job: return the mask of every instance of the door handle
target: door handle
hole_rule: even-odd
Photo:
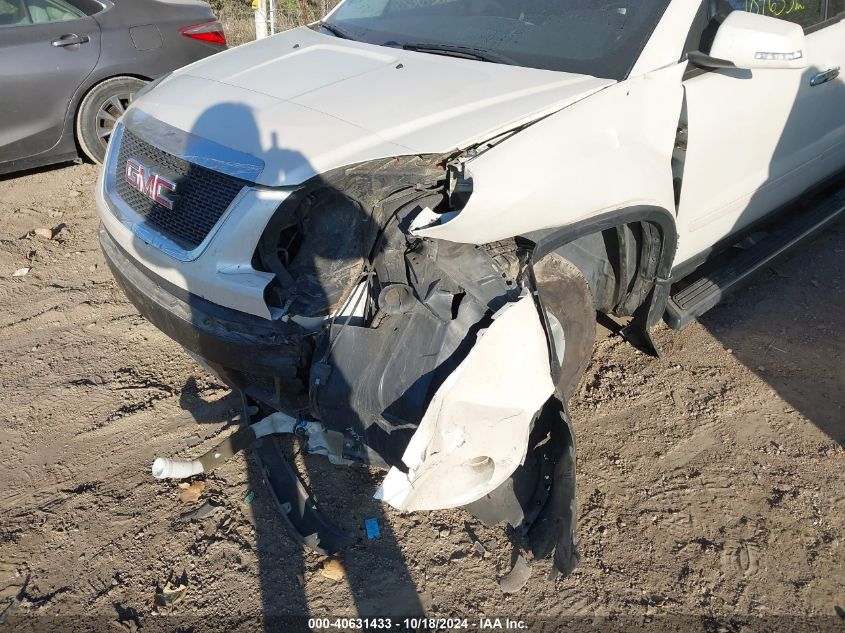
[[[810,85],[814,87],[830,81],[838,77],[840,73],[840,67],[837,66],[818,73],[810,78]]]
[[[52,41],[51,44],[56,47],[63,47],[77,45],[86,43],[90,41],[89,35],[66,34]]]

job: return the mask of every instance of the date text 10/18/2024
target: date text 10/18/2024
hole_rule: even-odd
[[[364,630],[368,631],[383,630],[445,631],[460,630],[528,630],[528,624],[520,619],[488,617],[479,617],[474,619],[464,618],[432,618],[412,617],[399,619],[385,618],[309,618],[308,626],[312,631],[325,630]]]

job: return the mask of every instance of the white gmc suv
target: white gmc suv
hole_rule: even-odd
[[[365,463],[388,471],[376,495],[407,512],[463,506],[487,523],[508,522],[528,536],[536,557],[554,553],[555,566],[566,574],[576,565],[574,440],[566,407],[593,349],[596,312],[631,319],[623,332],[632,343],[656,353],[649,331],[662,318],[679,330],[777,256],[837,219],[845,206],[845,82],[845,0],[345,0],[322,21],[216,55],[163,77],[136,99],[113,134],[97,191],[102,248],[120,285],[142,313],[242,396],[248,425],[207,455],[192,461],[156,460],[154,475],[180,478],[203,472],[257,438],[256,447],[294,534],[319,551],[334,551],[351,541],[314,506],[278,449],[278,434],[299,433],[312,451],[338,464]]]

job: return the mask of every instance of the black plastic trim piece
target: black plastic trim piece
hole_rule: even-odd
[[[563,227],[533,232],[522,236],[534,243],[533,260],[538,261],[556,249],[582,236],[615,228],[621,225],[639,222],[652,222],[660,228],[663,245],[662,253],[657,272],[661,276],[671,270],[671,265],[677,245],[677,233],[674,215],[664,208],[647,205],[637,205],[595,215]]]
[[[799,216],[759,243],[738,255],[721,267],[695,280],[686,287],[675,293],[667,304],[664,319],[672,329],[681,330],[694,320],[719,304],[725,295],[741,286],[752,274],[769,265],[777,258],[818,234],[821,230],[835,221],[845,212],[845,187],[817,204],[813,210]]]
[[[357,539],[337,526],[320,511],[315,500],[303,484],[295,470],[285,456],[278,438],[270,436],[257,439],[252,445],[253,452],[264,474],[264,478],[273,497],[277,504],[282,519],[290,536],[298,543],[323,555],[331,555],[356,543]],[[250,413],[251,403],[248,397],[241,391],[243,406],[243,418],[247,425],[252,424]]]
[[[687,58],[690,63],[694,65],[705,69],[728,68],[737,68],[735,64],[732,61],[716,58],[700,51],[691,51],[687,53]]]
[[[616,226],[616,233],[618,252],[618,258],[617,285],[614,295],[613,305],[618,306],[624,299],[628,289],[634,271],[629,269],[631,250],[631,246],[628,232],[624,225]]]

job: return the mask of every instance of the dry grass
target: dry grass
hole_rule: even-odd
[[[255,40],[255,28],[254,15],[250,3],[239,0],[219,0],[211,2],[213,9],[223,25],[229,45],[235,46]]]
[[[255,25],[254,14],[250,2],[246,0],[212,0],[211,4],[223,25],[230,46],[236,46],[255,40]],[[271,19],[276,32],[287,30],[319,19],[337,4],[337,0],[276,0],[276,9]]]

